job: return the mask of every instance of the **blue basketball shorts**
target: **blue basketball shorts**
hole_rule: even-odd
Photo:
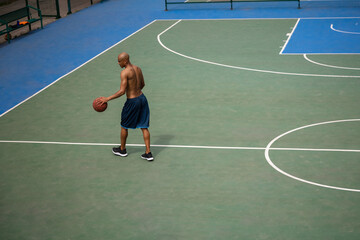
[[[121,119],[121,126],[126,129],[145,128],[149,128],[150,116],[150,112],[147,100],[144,94],[141,94],[141,95],[135,98],[129,99],[126,101],[122,110]]]

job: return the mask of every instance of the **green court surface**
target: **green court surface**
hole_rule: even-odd
[[[3,214],[0,218],[0,239],[360,239],[360,108],[360,72],[360,55],[310,55],[313,61],[352,68],[342,69],[316,65],[306,60],[303,55],[279,55],[281,49],[298,19],[270,19],[266,20],[246,20],[156,21],[90,61],[0,118],[0,206]],[[151,112],[150,128],[152,149],[155,159],[151,164],[139,158],[144,151],[141,130],[129,130],[128,158],[121,158],[113,155],[110,148],[119,144],[121,110],[125,97],[112,101],[105,112],[97,113],[92,108],[92,100],[99,96],[108,96],[119,89],[121,70],[117,63],[117,55],[123,51],[129,52],[132,63],[142,68],[146,84],[144,92],[148,99]],[[276,170],[271,163],[280,169],[283,173]]]

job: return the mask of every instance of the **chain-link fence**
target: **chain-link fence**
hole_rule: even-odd
[[[2,15],[21,8],[27,6],[25,5],[30,5],[41,10],[44,25],[48,24],[54,21],[59,18],[64,17],[68,15],[76,12],[82,9],[86,8],[104,0],[0,0],[0,15]],[[28,28],[21,28],[12,32],[11,31],[12,38],[16,37],[28,32]],[[40,23],[38,22],[31,25],[33,30],[40,27]],[[0,43],[6,42],[2,36],[0,37]]]

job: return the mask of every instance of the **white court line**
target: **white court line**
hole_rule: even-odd
[[[330,27],[333,31],[334,31],[347,34],[360,34],[360,32],[351,32],[339,30],[334,28],[332,23]]]
[[[93,146],[113,146],[120,145],[117,143],[91,143],[69,142],[64,142],[42,141],[25,141],[5,140],[0,140],[0,143],[8,143],[29,144],[44,144],[65,145],[72,145]],[[263,147],[237,147],[215,146],[203,146],[181,145],[158,145],[154,144],[156,145],[151,145],[151,147],[172,148],[184,148],[205,149],[217,149],[248,150],[265,150],[265,148]],[[136,147],[145,147],[145,145],[143,144],[126,144],[127,146]]]
[[[65,142],[43,141],[27,141],[5,140],[0,140],[0,143],[6,143],[29,144],[39,144],[62,145],[69,145],[92,146],[113,146],[120,145],[117,143],[92,143],[70,142]],[[176,145],[158,145],[154,144],[156,145],[151,145],[151,147],[168,148],[178,148],[201,149],[209,149],[240,150],[266,150],[266,147],[240,147],[218,146],[210,146]],[[360,150],[354,149],[327,149],[305,148],[270,148],[270,150],[289,151],[305,151],[328,152],[360,152]],[[134,147],[145,147],[145,144],[127,144],[127,146]]]
[[[120,41],[116,43],[107,49],[98,54],[84,63],[57,79],[53,82],[43,88],[34,94],[22,101],[6,111],[4,113],[0,114],[0,118],[20,105],[24,103],[37,95],[56,83],[60,80],[77,70],[93,60],[101,55],[106,52],[113,48],[119,44],[132,36],[148,26],[155,22],[157,20],[155,20],[153,21],[139,29],[133,33],[126,37]]]
[[[266,70],[256,69],[230,65],[213,62],[193,57],[182,54],[171,49],[164,45],[161,40],[161,36],[180,22],[182,21],[180,20],[179,20],[173,24],[169,27],[159,34],[158,33],[157,39],[159,43],[162,47],[168,51],[173,53],[179,56],[192,60],[204,63],[223,67],[242,70],[258,72],[265,73],[277,74],[282,75],[303,76],[310,77],[326,77],[345,78],[360,78],[360,76],[346,75],[326,75],[314,74],[300,73],[282,72]]]
[[[300,18],[299,18],[294,26],[292,31],[289,36],[286,42],[281,50],[279,54],[281,55],[284,50],[286,47],[292,36],[294,32],[297,27],[298,23],[300,22]]]
[[[347,119],[343,120],[339,120],[323,122],[308,125],[296,128],[286,132],[278,136],[271,141],[267,146],[265,150],[265,157],[270,166],[274,168],[275,170],[284,175],[295,180],[309,184],[321,187],[333,189],[338,190],[348,191],[355,192],[360,192],[360,189],[354,189],[339,187],[323,184],[310,181],[297,177],[286,172],[275,165],[272,161],[269,154],[269,151],[272,150],[271,146],[278,140],[284,136],[285,136],[291,133],[304,129],[316,126],[329,124],[336,123],[338,123],[360,121],[360,119]],[[355,151],[358,152],[358,150]]]
[[[342,69],[353,70],[360,70],[360,68],[355,68],[345,67],[330,65],[324,64],[317,62],[316,62],[312,60],[307,57],[307,54],[305,54],[303,55],[306,60],[314,64],[327,67],[334,68]]]

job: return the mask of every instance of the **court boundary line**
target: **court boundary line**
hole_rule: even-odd
[[[22,101],[4,112],[5,113],[0,114],[0,118],[2,117],[19,106],[42,92],[56,83],[67,76],[79,69],[93,60],[103,54],[115,47],[122,42],[126,40],[142,30],[157,21],[155,20],[152,21],[134,32],[121,40],[103,51],[93,57],[80,65],[69,72],[60,77],[35,93]]]
[[[299,17],[291,32],[286,41],[279,54],[282,55],[284,50],[285,50],[286,47],[292,36],[295,31],[295,30],[297,27],[301,19]]]
[[[311,77],[321,77],[342,78],[360,78],[360,76],[350,75],[325,75],[319,74],[299,73],[295,73],[283,72],[267,70],[257,69],[244,67],[236,66],[225,64],[218,63],[201,59],[189,56],[175,51],[169,48],[163,44],[160,38],[161,36],[176,25],[182,21],[183,20],[178,20],[173,24],[160,33],[158,34],[157,39],[159,44],[166,50],[172,53],[182,57],[185,58],[195,61],[218,66],[223,67],[234,69],[249,71],[265,73],[268,73],[282,75],[298,76]]]
[[[0,143],[28,144],[38,144],[59,145],[63,145],[98,146],[113,146],[120,145],[117,143],[92,143],[70,142],[48,141],[41,141],[19,140],[0,140]],[[171,145],[151,144],[151,147],[168,148],[180,148],[201,149],[234,150],[266,150],[266,147],[242,147],[220,146],[211,146],[189,145]],[[304,151],[325,152],[359,152],[360,154],[360,149],[337,149],[315,148],[281,148],[278,147],[274,148],[270,148],[270,150],[287,151]],[[134,147],[145,147],[145,144],[126,144],[127,146]]]

